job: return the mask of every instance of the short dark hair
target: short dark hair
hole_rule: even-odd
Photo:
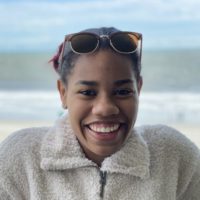
[[[67,83],[67,79],[71,71],[74,66],[76,61],[81,54],[77,54],[73,52],[70,48],[67,48],[67,52],[65,52],[65,54],[63,58],[62,67],[61,64],[59,62],[63,46],[63,43],[59,46],[57,54],[49,61],[53,63],[54,68],[59,75],[61,80],[65,83]],[[133,70],[135,74],[137,81],[139,81],[141,72],[141,58],[139,54],[138,56],[137,50],[135,53],[127,54],[119,54],[128,58],[132,61],[133,65]],[[108,27],[103,27],[101,28],[89,29],[81,31],[81,32],[85,32],[94,33],[100,35],[108,35],[112,33],[121,31],[113,27],[106,28]],[[98,51],[102,50],[106,50],[111,49],[109,44],[107,40],[103,40],[100,45],[98,49]]]

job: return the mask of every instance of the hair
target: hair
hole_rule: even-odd
[[[67,80],[75,64],[77,59],[81,56],[81,54],[77,54],[72,51],[70,47],[67,47],[65,50],[65,54],[64,54],[62,66],[61,67],[61,63],[59,61],[61,60],[60,57],[62,53],[63,49],[63,43],[61,43],[58,48],[58,50],[57,52],[49,62],[52,62],[55,70],[58,74],[60,78],[63,82],[67,84]],[[132,61],[133,64],[132,67],[137,80],[138,81],[139,81],[141,72],[141,64],[140,57],[137,52],[137,51],[131,54],[119,54],[122,55],[128,58]],[[108,35],[114,32],[118,32],[119,30],[113,27],[109,28],[101,27],[103,28],[89,29],[79,32],[85,32],[94,33],[100,35]],[[107,40],[102,40],[99,47],[97,51],[104,50],[112,49],[109,44]]]

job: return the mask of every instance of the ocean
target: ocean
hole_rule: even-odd
[[[139,111],[137,123],[140,124],[163,123],[186,123],[199,124],[200,118],[200,80],[199,76],[200,72],[200,50],[151,50],[143,52],[142,73],[144,81],[144,86],[141,93]],[[57,75],[48,63],[53,53],[37,53],[0,53],[0,120],[10,121],[11,120],[21,121],[26,120],[53,120],[64,113],[60,101],[58,93],[56,90],[56,83]]]

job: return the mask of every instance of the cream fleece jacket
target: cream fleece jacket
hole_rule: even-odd
[[[74,134],[66,117],[58,120],[53,128],[33,128],[22,130],[11,135],[0,144],[0,200],[98,200],[102,199],[107,200],[200,200],[200,156],[199,149],[190,141],[180,133],[173,129],[163,125],[149,126],[144,126],[134,129],[126,141],[121,150],[104,160],[100,169],[95,163],[86,158]]]

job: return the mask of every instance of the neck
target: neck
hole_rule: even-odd
[[[86,157],[90,160],[97,164],[100,168],[101,166],[101,165],[103,161],[107,156],[106,157],[104,156],[99,155],[92,152],[87,149],[83,149],[84,152]]]

